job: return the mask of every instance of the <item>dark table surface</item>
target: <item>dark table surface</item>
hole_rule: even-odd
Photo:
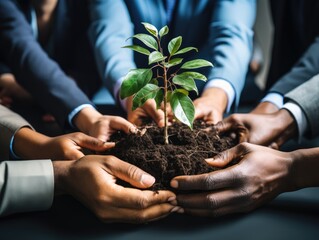
[[[282,194],[270,203],[248,214],[241,214],[214,219],[194,217],[185,215],[175,214],[159,221],[142,225],[118,224],[103,224],[98,219],[79,203],[72,199],[66,197],[57,199],[52,207],[49,211],[26,214],[21,214],[4,218],[0,220],[0,239],[153,239],[195,239],[266,239],[319,239],[319,188],[309,188],[294,192]]]

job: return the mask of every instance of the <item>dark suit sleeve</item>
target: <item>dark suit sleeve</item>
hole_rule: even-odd
[[[5,63],[10,67],[18,82],[31,93],[34,98],[44,109],[53,114],[61,126],[65,127],[67,122],[67,117],[70,112],[81,104],[92,104],[88,98],[79,88],[74,81],[63,72],[57,63],[50,59],[38,43],[34,38],[30,27],[25,18],[13,1],[7,0],[0,0],[0,30],[1,54],[4,58]]]
[[[293,69],[281,78],[268,92],[276,92],[284,95],[290,91],[297,87],[315,75],[319,73],[319,37],[317,37],[313,44],[310,46],[301,58],[293,68]]]
[[[291,91],[285,95],[285,102],[291,101],[297,104],[301,108],[305,115],[307,119],[308,123],[308,131],[311,137],[319,136],[319,74],[312,78],[308,81],[302,84],[298,87]]]

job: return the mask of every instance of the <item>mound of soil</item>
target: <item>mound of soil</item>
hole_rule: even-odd
[[[153,185],[152,190],[158,190],[167,189],[172,190],[169,184],[171,179],[176,176],[183,175],[192,175],[210,172],[216,170],[205,162],[204,159],[213,157],[220,152],[236,145],[239,141],[228,136],[220,136],[213,130],[212,125],[208,125],[201,121],[195,121],[193,131],[183,124],[175,123],[168,130],[170,144],[165,146],[163,136],[163,129],[159,128],[153,124],[147,125],[140,130],[142,134],[130,135],[126,135],[120,132],[113,134],[110,140],[116,142],[116,146],[105,153],[107,154],[114,155],[119,158],[141,168],[156,178],[156,183]]]

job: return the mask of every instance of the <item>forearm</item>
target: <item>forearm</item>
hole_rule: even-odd
[[[304,149],[296,150],[291,153],[293,157],[293,163],[291,169],[291,176],[292,190],[297,190],[302,188],[319,186],[319,177],[318,173],[319,167],[319,148]]]
[[[48,155],[43,147],[48,140],[50,140],[50,137],[48,137],[33,130],[27,127],[25,127],[18,130],[14,136],[13,149],[13,150],[16,155],[23,159],[33,159],[44,158]]]
[[[68,174],[71,165],[75,161],[55,161],[53,162],[54,182],[54,192],[55,196],[66,194],[68,193],[66,181],[67,178],[69,173]]]

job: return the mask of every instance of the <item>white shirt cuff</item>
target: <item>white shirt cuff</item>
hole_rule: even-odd
[[[87,107],[95,108],[90,104],[83,104],[77,107],[73,110],[71,112],[68,116],[68,121],[71,127],[75,129],[75,126],[73,124],[73,118],[83,109]]]
[[[298,138],[300,142],[303,135],[304,135],[307,129],[307,120],[305,115],[300,107],[296,104],[292,102],[288,102],[283,105],[283,108],[287,109],[293,116],[297,124],[298,130]]]
[[[277,106],[278,109],[282,108],[283,104],[284,97],[281,94],[277,93],[269,93],[260,101],[263,102],[269,102]]]
[[[45,210],[51,207],[54,195],[54,176],[52,162],[49,160],[32,160],[28,161],[6,161],[1,163],[0,167],[0,171],[5,176],[2,188],[0,207],[0,215],[6,215],[14,213],[32,211]]]
[[[225,91],[228,99],[227,104],[226,112],[229,112],[232,104],[235,98],[235,91],[233,87],[228,81],[221,79],[215,79],[208,81],[204,89],[215,87],[220,88]]]
[[[120,104],[125,111],[127,111],[127,98],[123,99],[121,99],[119,94],[122,82],[123,82],[124,78],[125,77],[123,77],[119,79],[116,83],[114,87],[114,89],[113,93],[115,97],[120,103]]]

